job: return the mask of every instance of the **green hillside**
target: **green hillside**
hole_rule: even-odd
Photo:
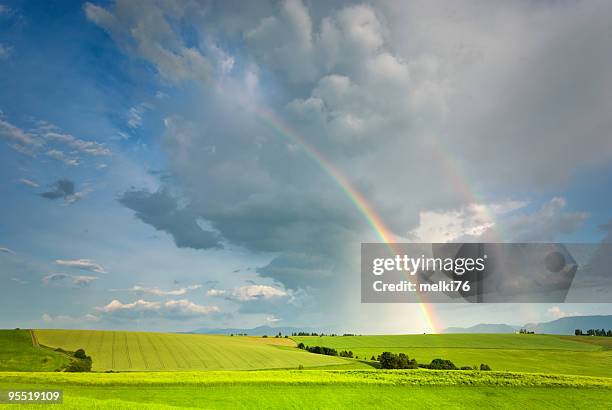
[[[312,346],[316,345],[332,347],[338,350],[350,350],[361,358],[375,357],[384,351],[397,353],[402,352],[422,363],[429,363],[432,359],[439,358],[449,359],[459,366],[469,366],[487,363],[495,370],[530,372],[539,372],[599,376],[612,377],[612,353],[606,340],[598,341],[597,338],[583,337],[579,338],[548,335],[494,334],[442,334],[440,335],[395,335],[373,336],[324,336],[292,337],[296,342]]]
[[[0,371],[53,371],[63,366],[68,362],[68,358],[61,354],[48,349],[35,346],[30,330],[0,330]]]
[[[244,370],[278,368],[296,368],[300,365],[310,367],[347,364],[347,360],[341,358],[311,354],[291,347],[294,343],[287,339],[267,339],[248,337],[236,337],[217,335],[181,334],[111,331],[67,330],[35,330],[40,344],[72,351],[82,348],[93,358],[93,371],[113,370],[118,371],[156,371],[217,370],[221,369]],[[274,345],[290,343],[291,346]]]

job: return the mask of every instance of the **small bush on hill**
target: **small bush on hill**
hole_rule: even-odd
[[[432,362],[428,365],[430,369],[439,370],[456,370],[457,368],[450,360],[442,359],[437,358],[431,361]]]

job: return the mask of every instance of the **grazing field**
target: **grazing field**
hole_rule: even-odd
[[[68,359],[62,354],[38,347],[34,346],[31,332],[28,330],[0,330],[0,371],[52,371],[68,363]]]
[[[297,342],[312,346],[316,345],[330,347],[340,350],[352,350],[354,354],[362,358],[376,357],[384,351],[398,353],[402,352],[422,363],[429,363],[432,359],[439,358],[449,359],[459,366],[469,366],[487,363],[495,370],[527,372],[540,372],[612,377],[612,353],[609,338],[603,337],[570,337],[550,335],[492,334],[442,334],[440,335],[395,335],[373,336],[322,336],[292,337]]]
[[[551,408],[552,399],[556,408],[608,409],[612,407],[612,380],[604,378],[491,372],[414,370],[408,371],[379,371],[270,370],[242,372],[233,371],[96,374],[36,373],[0,373],[0,390],[16,386],[35,390],[56,388],[64,390],[64,408],[172,408],[185,407],[228,408],[342,408],[348,407],[365,408],[433,408]]]
[[[82,348],[93,358],[93,371],[172,371],[230,369],[235,370],[244,370],[278,368],[295,368],[299,366],[310,367],[346,364],[350,361],[341,358],[311,354],[288,346],[278,346],[273,343],[294,344],[291,340],[270,338],[270,341],[261,338],[215,335],[155,333],[112,331],[60,330],[35,330],[40,344],[72,351]]]

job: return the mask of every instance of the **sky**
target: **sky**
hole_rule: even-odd
[[[360,299],[360,243],[381,241],[381,234],[398,242],[502,241],[507,242],[597,242],[610,239],[612,187],[612,107],[611,2],[601,1],[446,2],[410,1],[207,1],[185,0],[82,2],[0,2],[0,327],[39,327],[187,331],[199,328],[290,326],[363,333],[407,333],[440,331],[446,327],[490,323],[526,324],[572,315],[612,314],[612,304],[432,304],[361,304]]]

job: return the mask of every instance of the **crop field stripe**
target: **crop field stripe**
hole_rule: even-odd
[[[176,347],[174,350],[176,351],[178,358],[179,356],[185,365],[186,366],[178,366],[184,368],[188,368],[190,367],[189,362],[186,357],[185,354],[189,352],[189,349],[185,349],[183,340],[183,338],[178,337],[180,338],[176,338]],[[166,335],[163,336],[166,337]]]
[[[127,333],[124,333],[124,341],[126,352],[127,360],[128,362],[128,366],[131,370],[133,368],[128,345],[128,340]]]
[[[193,343],[193,347],[190,348],[186,343],[184,339],[180,338],[181,339],[177,339],[177,342],[181,343],[187,351],[192,351],[190,352],[195,353],[195,351],[194,347],[200,348],[200,344],[196,342],[197,343]],[[196,355],[197,360],[201,362],[205,369],[207,367],[205,362],[202,356],[198,355]]]
[[[184,367],[180,365],[178,358],[178,356],[175,351],[177,349],[171,349],[168,345],[165,340],[164,334],[157,334],[156,337],[160,344],[166,351],[169,358],[177,365],[172,367],[179,368]]]
[[[152,348],[155,353],[157,359],[162,369],[165,369],[166,367],[164,362],[158,350],[156,345],[152,342],[151,335],[147,333],[146,336],[148,341]]]
[[[111,353],[111,363],[112,368],[115,368],[115,332],[112,332]]]
[[[149,369],[150,368],[146,359],[146,357],[143,351],[143,350],[141,342],[141,334],[135,334],[135,336],[140,354],[142,358],[145,368],[145,369]]]

